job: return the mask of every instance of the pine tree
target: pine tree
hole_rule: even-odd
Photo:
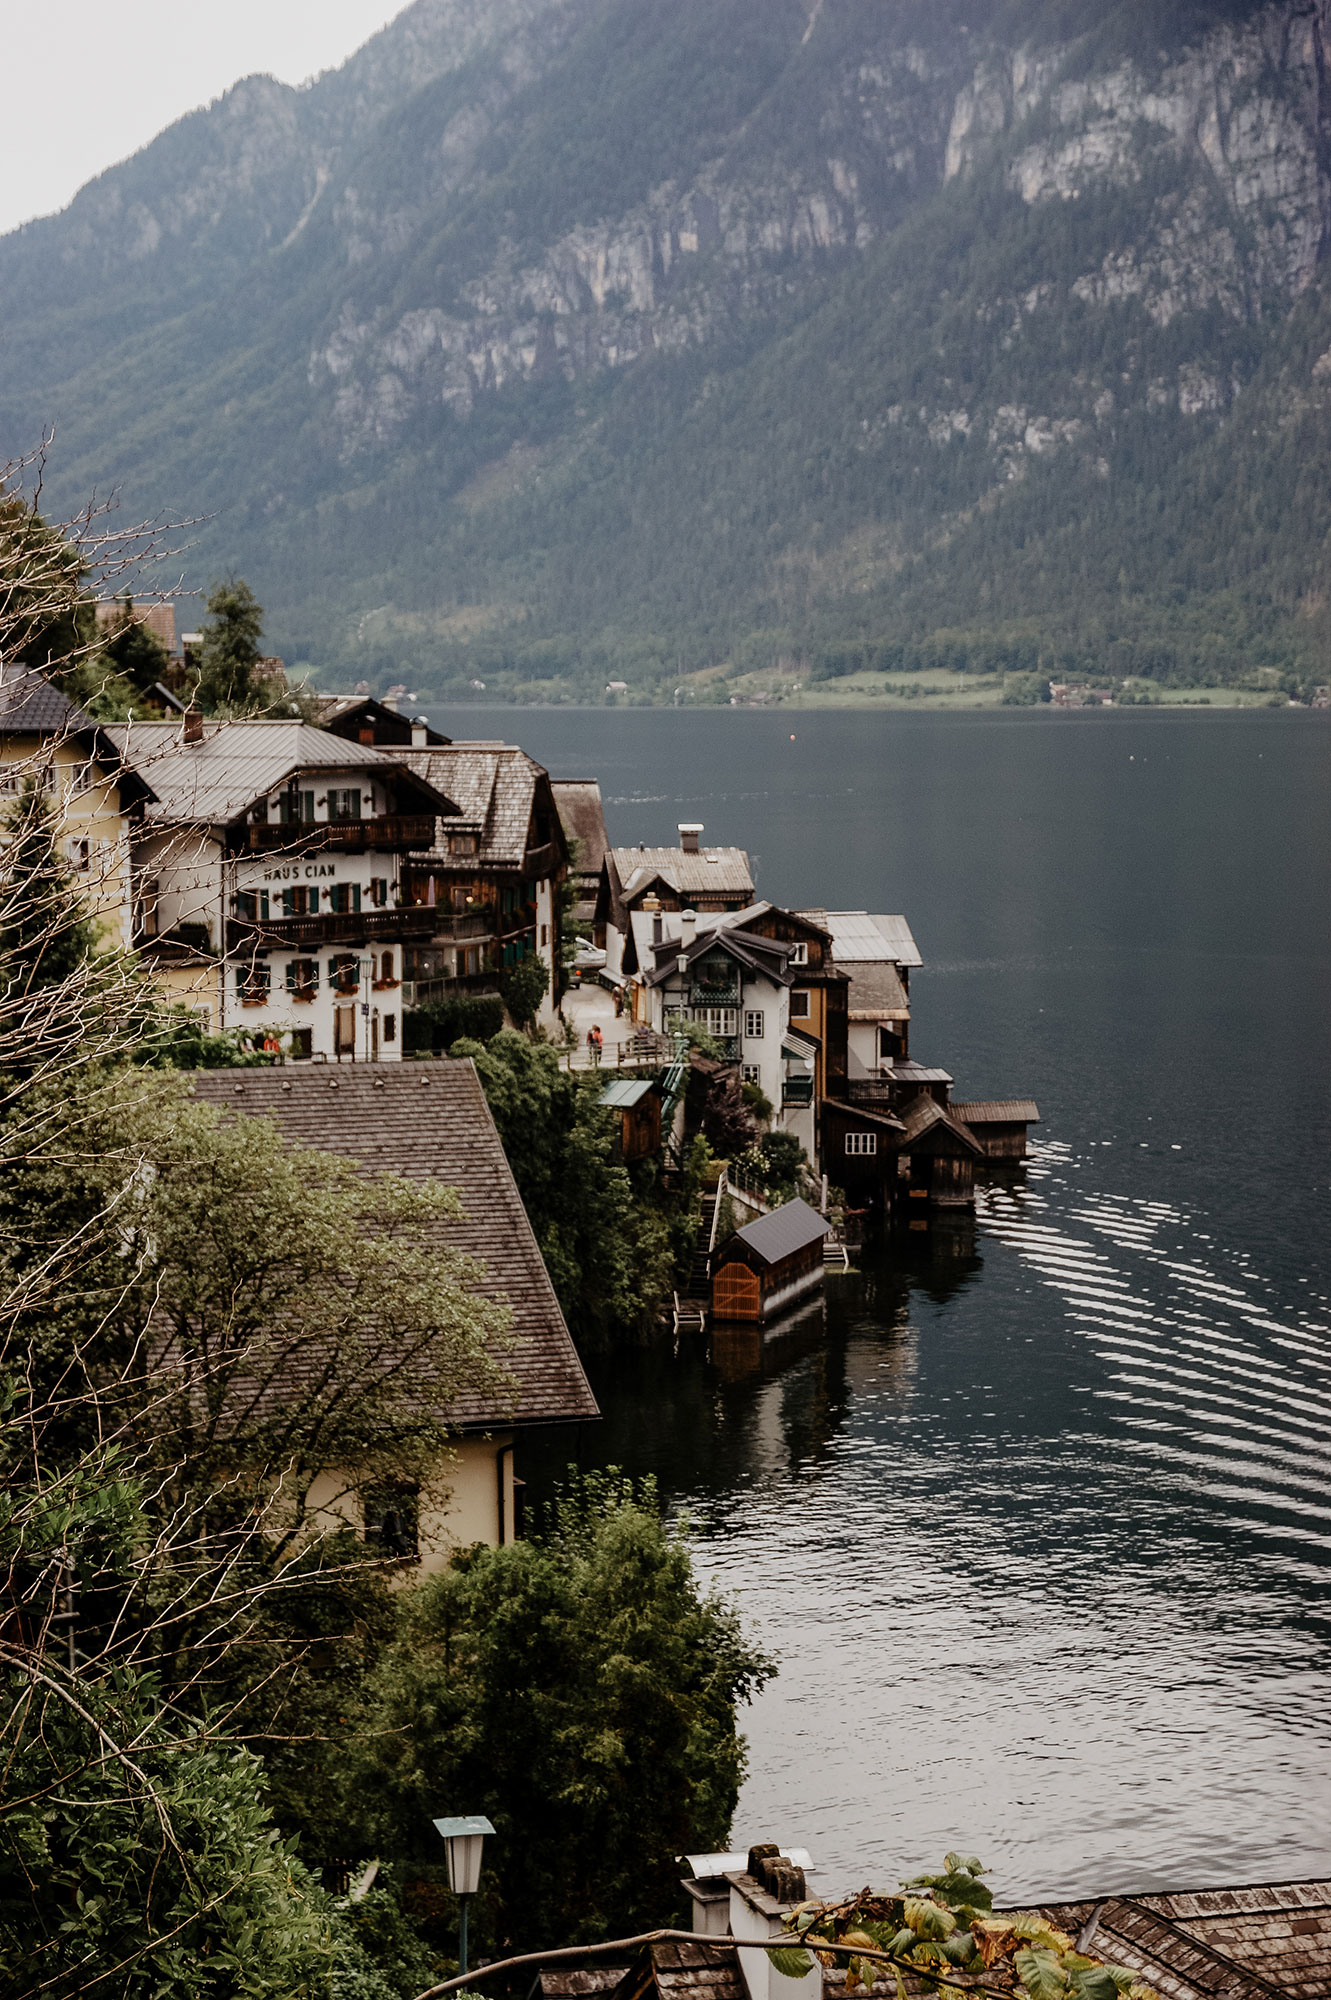
[[[255,678],[263,629],[263,609],[244,580],[234,576],[214,585],[207,601],[209,619],[204,626],[198,698],[205,711],[242,711],[254,706],[257,694]]]

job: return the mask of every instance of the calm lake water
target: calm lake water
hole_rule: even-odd
[[[690,1516],[699,1566],[737,1600],[782,1669],[746,1718],[751,1764],[734,1835],[807,1845],[822,1865],[816,1887],[889,1883],[957,1845],[985,1856],[1007,1897],[1331,1874],[1331,717],[1276,712],[912,714],[466,710],[432,718],[451,733],[517,738],[558,776],[598,776],[616,841],[670,842],[684,817],[756,858],[760,893],[782,903],[905,912],[926,960],[913,985],[912,1054],[953,1071],[959,1096],[1035,1095],[1044,1117],[1024,1185],[982,1197],[975,1233],[912,1265],[890,1257],[828,1287],[826,1320],[767,1349],[631,1354],[593,1372],[607,1420],[578,1441],[582,1460],[655,1472],[673,1508]],[[564,1438],[528,1456],[535,1490],[571,1453]]]

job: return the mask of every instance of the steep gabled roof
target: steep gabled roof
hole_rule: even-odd
[[[1273,1995],[1289,1995],[1291,2000],[1326,2000],[1331,1994],[1331,1880],[1177,1892],[1149,1892],[1042,1906],[1040,1914],[1073,1937],[1090,1934],[1086,1949],[1100,1959],[1127,1968],[1169,2000],[1272,2000]]]
[[[967,1127],[949,1114],[948,1110],[931,1097],[921,1095],[901,1110],[904,1149],[941,1128],[962,1142],[966,1148],[977,1155],[982,1155],[983,1149]]]
[[[487,1270],[478,1290],[512,1310],[515,1345],[499,1357],[515,1388],[466,1398],[447,1413],[449,1422],[470,1430],[591,1419],[600,1415],[563,1317],[473,1065],[468,1059],[424,1064],[368,1064],[194,1073],[195,1096],[229,1112],[273,1117],[286,1138],[349,1158],[366,1172],[386,1171],[456,1187],[464,1213],[458,1222],[439,1224],[440,1240],[483,1261]]]
[[[491,742],[459,742],[440,748],[391,751],[392,758],[455,800],[456,812],[438,820],[435,850],[417,857],[417,865],[428,866],[431,860],[450,862],[447,840],[449,833],[475,833],[480,844],[476,860],[499,866],[520,867],[525,858],[538,786],[546,775],[544,768],[517,746]]]
[[[157,795],[152,785],[125,762],[114,734],[91,718],[37,669],[7,665],[0,669],[0,736],[25,735],[76,741],[103,766],[120,788],[122,806],[153,801]]]
[[[402,772],[398,760],[375,748],[348,742],[301,720],[204,720],[200,741],[185,743],[181,722],[135,721],[109,730],[128,763],[150,777],[158,802],[149,817],[166,823],[223,825],[239,819],[258,799],[284,787],[290,778],[306,772],[355,775],[366,771],[403,784],[411,796],[410,810],[433,814],[453,805],[450,797]]]
[[[659,985],[673,974],[682,955],[691,964],[711,950],[719,949],[739,963],[779,984],[790,986],[796,974],[788,967],[792,947],[785,942],[754,934],[742,928],[742,920],[771,906],[761,904],[737,912],[699,912],[693,942],[683,943],[682,912],[633,912],[630,919],[634,953],[646,985]],[[654,925],[659,914],[662,925],[662,943],[653,943]]]

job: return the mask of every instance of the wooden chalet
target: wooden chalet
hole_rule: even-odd
[[[831,1228],[826,1219],[798,1198],[740,1228],[716,1252],[712,1266],[712,1316],[719,1320],[764,1321],[821,1285],[823,1274],[823,1243]]]
[[[380,748],[426,748],[448,746],[452,739],[430,727],[424,715],[408,716],[399,712],[395,697],[379,700],[369,696],[324,696],[314,719],[319,726],[346,740]]]
[[[1021,1161],[1027,1157],[1028,1126],[1039,1122],[1038,1107],[1034,1100],[1013,1099],[986,1101],[953,1101],[949,1107],[953,1116],[967,1125],[981,1146],[986,1158],[997,1161]]]

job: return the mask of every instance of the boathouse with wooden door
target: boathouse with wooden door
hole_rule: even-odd
[[[984,1157],[983,1150],[973,1131],[933,1097],[922,1093],[901,1110],[900,1167],[899,1193],[904,1193],[905,1206],[913,1219],[924,1219],[920,1213],[932,1207],[968,1208],[974,1205],[974,1173],[976,1161]]]
[[[1027,1155],[1028,1127],[1039,1122],[1038,1108],[1034,1100],[996,1100],[992,1101],[953,1101],[949,1107],[952,1115],[966,1125],[980,1144],[986,1158],[997,1161],[1024,1161]]]
[[[734,1233],[715,1255],[712,1280],[712,1312],[715,1320],[765,1321],[823,1284],[823,1241],[831,1229],[826,1219],[798,1198],[760,1217]]]

